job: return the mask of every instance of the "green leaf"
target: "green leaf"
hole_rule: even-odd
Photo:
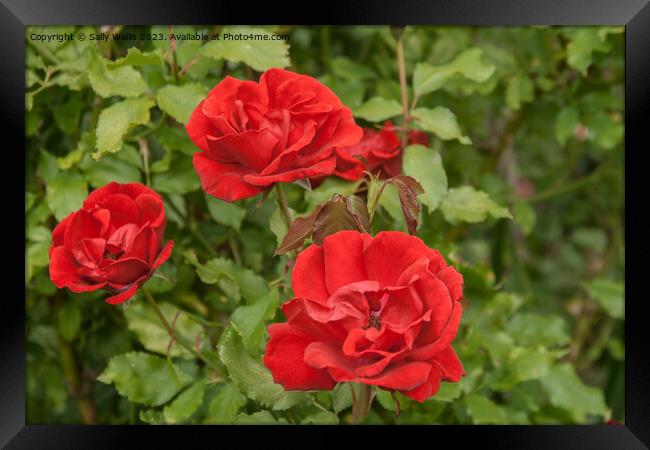
[[[517,111],[523,103],[530,102],[534,99],[534,85],[530,79],[524,75],[520,74],[509,80],[506,90],[506,103],[509,108]]]
[[[239,414],[233,424],[240,425],[257,425],[262,424],[271,425],[284,424],[288,424],[287,420],[283,418],[275,419],[272,414],[268,411],[260,411],[249,415],[247,414]]]
[[[432,399],[432,400],[436,401],[445,402],[451,402],[457,399],[461,396],[462,392],[462,379],[461,382],[454,383],[446,382],[441,383],[440,389],[438,391]]]
[[[245,306],[241,306],[236,309],[231,316],[232,321],[240,332],[244,344],[248,352],[252,354],[256,353],[259,349],[264,337],[265,329],[265,322],[272,320],[275,316],[277,308],[279,304],[279,293],[277,289],[272,289],[266,296],[261,298],[254,304]]]
[[[338,56],[331,59],[332,72],[337,76],[345,80],[356,81],[368,80],[376,78],[376,73],[366,65],[358,63],[344,56]]]
[[[447,177],[442,162],[441,156],[436,150],[425,147],[421,145],[410,145],[403,150],[403,169],[405,174],[414,178],[423,188],[425,192],[423,195],[419,196],[419,200],[428,208],[429,212],[434,211],[439,206],[447,192]]]
[[[351,407],[352,405],[352,395],[350,390],[349,383],[338,383],[334,388],[332,392],[332,405],[334,412],[338,414],[342,411]]]
[[[81,175],[75,171],[71,172],[59,172],[47,185],[46,190],[46,196],[47,204],[57,220],[60,221],[74,211],[80,209],[87,195],[87,186],[85,181]]]
[[[462,401],[465,405],[473,423],[478,425],[487,424],[509,424],[508,418],[504,409],[483,395],[474,394],[464,397]]]
[[[197,151],[197,148],[190,139],[186,131],[175,127],[161,127],[155,134],[155,138],[162,147],[169,152],[174,151],[178,151],[186,155],[191,156]]]
[[[395,100],[389,100],[379,97],[373,97],[365,102],[364,104],[354,110],[354,115],[371,122],[380,122],[398,115],[402,114],[403,110],[401,104]]]
[[[229,383],[223,386],[211,401],[208,410],[206,417],[203,424],[230,424],[237,418],[237,414],[242,407],[247,403],[246,397],[242,395],[236,387]]]
[[[242,223],[246,215],[246,210],[235,203],[228,202],[205,194],[204,196],[207,204],[208,210],[212,218],[218,223],[228,226],[230,226],[239,232]]]
[[[108,154],[98,161],[96,161],[87,156],[82,160],[79,166],[89,183],[94,188],[98,188],[114,181],[120,183],[142,182],[142,176],[139,168],[126,161],[123,157],[125,153],[133,152],[137,152],[132,146],[124,145],[118,154]]]
[[[478,48],[472,48],[462,52],[453,61],[448,64],[440,66],[434,66],[424,63],[420,63],[416,66],[413,77],[413,88],[416,96],[421,96],[435,91],[443,87],[452,77],[459,77],[468,79],[477,82],[485,82],[491,77],[495,70],[495,66],[484,61],[483,56],[483,51]]]
[[[251,357],[247,352],[240,334],[235,325],[230,324],[224,331],[220,339],[218,348],[221,361],[226,366],[229,375],[234,385],[251,399],[267,407],[277,410],[285,410],[295,405],[307,402],[309,398],[306,393],[285,391],[281,385],[274,383],[272,375],[266,367],[259,361]]]
[[[594,52],[605,52],[609,50],[609,46],[606,40],[608,31],[599,27],[581,27],[570,33],[570,41],[566,48],[567,60],[567,64],[581,72],[585,76],[589,67],[592,63]]]
[[[444,140],[449,140],[456,139],[463,144],[471,144],[471,140],[467,136],[463,135],[455,115],[452,111],[444,107],[436,107],[432,109],[426,108],[416,108],[411,111],[411,116],[416,119],[418,125],[425,130],[433,133]]]
[[[200,181],[196,173],[192,163],[192,159],[180,154],[172,155],[172,160],[170,164],[170,170],[163,172],[155,173],[152,178],[152,188],[158,192],[173,194],[186,194],[197,190],[200,186]]]
[[[68,341],[72,341],[79,331],[81,323],[81,310],[78,302],[73,300],[68,300],[61,308],[58,312],[58,326],[59,332],[64,339]]]
[[[85,153],[82,148],[77,148],[65,154],[65,156],[57,158],[58,167],[62,170],[68,170],[80,161],[83,157]]]
[[[163,409],[163,412],[165,420],[168,424],[176,424],[186,422],[203,403],[206,385],[204,379],[195,383],[183,392],[170,404]]]
[[[518,348],[510,354],[507,364],[507,368],[508,372],[500,387],[507,390],[516,384],[524,381],[541,378],[547,375],[555,356],[545,348],[541,347],[537,348]]]
[[[605,416],[607,413],[607,407],[605,403],[603,393],[600,389],[586,385],[582,382],[576,373],[574,367],[568,363],[564,363],[553,367],[548,375],[540,380],[542,386],[548,397],[551,404],[567,411],[577,423],[585,423],[588,415]]]
[[[153,409],[144,410],[144,409],[139,411],[139,419],[142,421],[151,425],[162,425],[166,424],[164,416],[162,411]]]
[[[442,201],[441,210],[447,221],[453,224],[460,222],[476,223],[486,220],[490,215],[494,218],[513,218],[507,209],[496,204],[485,192],[477,190],[470,186],[461,186],[463,187],[449,189],[447,197]]]
[[[580,118],[577,110],[572,107],[564,107],[557,116],[555,123],[555,136],[559,143],[565,145],[567,141],[575,135],[575,131],[580,122]]]
[[[132,67],[128,66],[119,67],[114,69],[108,69],[107,61],[96,52],[94,52],[88,68],[88,78],[91,86],[96,93],[100,96],[106,98],[114,96],[129,97],[137,97],[148,92],[149,88],[139,72]]]
[[[84,108],[84,104],[80,96],[71,96],[66,102],[53,109],[53,116],[57,125],[64,133],[71,134],[75,133],[79,129],[81,112]]]
[[[257,71],[261,72],[274,67],[283,68],[290,65],[289,54],[289,46],[286,41],[280,40],[266,40],[262,39],[258,40],[246,39],[248,40],[215,40],[207,43],[201,48],[200,53],[206,56],[216,59],[224,59],[236,62],[243,62]],[[224,27],[221,34],[266,36],[270,38],[273,34],[261,28],[242,26],[235,27]]]
[[[191,377],[177,367],[161,357],[141,352],[129,352],[111,358],[106,369],[98,376],[97,380],[106,384],[114,384],[120,395],[127,397],[130,401],[151,406],[163,405],[173,397],[185,386],[191,382]]]
[[[378,389],[375,396],[377,400],[381,405],[385,409],[392,412],[397,412],[397,405],[395,401],[395,398],[398,400],[400,407],[400,411],[408,410],[411,402],[409,398],[397,391],[392,394],[388,391],[382,389]]]
[[[158,90],[156,97],[156,101],[160,109],[168,114],[180,123],[185,124],[189,121],[190,116],[199,103],[206,97],[208,90],[205,86],[197,83],[193,83],[180,86],[172,85],[168,85]]]
[[[612,149],[622,141],[624,128],[620,114],[615,114],[609,115],[602,111],[597,111],[589,114],[585,118],[585,124],[587,128],[589,141],[593,142],[600,147],[607,149]]]
[[[107,64],[110,69],[115,69],[124,66],[135,66],[158,65],[163,62],[162,55],[162,50],[159,48],[149,52],[143,52],[139,49],[135,47],[132,47],[127,50],[127,55],[112,62]]]
[[[147,350],[167,356],[170,338],[166,330],[161,324],[155,312],[145,302],[132,302],[124,312],[128,328],[137,335],[140,342]],[[202,334],[203,328],[189,317],[186,313],[169,303],[161,302],[159,307],[163,315],[170,324],[174,323],[174,329],[176,333],[189,342],[194,342],[197,336]],[[190,355],[190,353],[175,342],[168,354],[173,357]]]
[[[58,174],[59,170],[57,158],[49,152],[45,150],[41,150],[38,165],[38,172],[43,180],[48,183]]]
[[[215,258],[210,260],[203,264],[198,261],[196,254],[191,251],[186,251],[184,254],[187,263],[195,267],[200,278],[204,283],[211,284],[217,283],[224,279],[229,280],[237,286],[237,292],[250,304],[256,303],[260,299],[265,297],[268,291],[266,281],[261,277],[250,270],[235,265],[232,260],[221,258]]]
[[[316,412],[309,414],[301,420],[300,424],[305,425],[311,424],[316,425],[335,425],[339,424],[339,420],[338,416],[334,413],[329,411],[325,411],[319,408]]]
[[[525,201],[515,201],[513,211],[514,219],[519,225],[524,235],[529,235],[533,229],[536,221],[536,215],[535,210],[531,204]]]
[[[527,346],[541,345],[546,346],[562,346],[567,345],[570,341],[570,337],[567,331],[567,324],[560,316],[556,316],[521,312],[513,317],[505,326],[505,331],[518,345]]]
[[[391,183],[386,185],[379,199],[378,203],[397,223],[397,228],[405,228],[406,224],[400,201],[398,187]]]
[[[114,104],[105,109],[100,113],[96,132],[96,151],[92,158],[99,159],[106,153],[116,153],[122,148],[123,140],[127,133],[133,126],[145,124],[149,122],[150,118],[149,109],[154,106],[153,100],[146,98],[139,98],[135,99],[127,99]]]
[[[624,286],[622,282],[602,278],[598,278],[582,284],[587,291],[590,297],[598,302],[599,305],[612,317],[618,319],[624,319]]]

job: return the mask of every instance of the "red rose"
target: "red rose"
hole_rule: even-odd
[[[402,157],[401,138],[396,132],[392,123],[387,120],[381,130],[377,131],[373,129],[365,128],[363,137],[357,145],[337,150],[337,166],[335,174],[341,178],[354,181],[360,178],[364,170],[380,175],[384,178],[390,178],[402,173]],[[408,145],[416,144],[429,145],[428,137],[424,132],[417,130],[408,131]]]
[[[204,190],[211,195],[224,200],[233,201],[253,196],[271,187],[278,182],[288,182],[332,173],[336,165],[335,148],[357,144],[362,137],[362,129],[355,123],[350,109],[344,106],[332,91],[313,78],[280,69],[270,69],[261,76],[259,83],[239,80],[228,76],[222,80],[194,110],[186,127],[189,137],[203,151],[195,153],[193,161]]]
[[[159,194],[139,183],[120,184],[113,182],[92,192],[84,202],[82,209],[72,213],[60,222],[53,231],[49,270],[52,282],[59,288],[67,287],[74,292],[83,292],[104,289],[115,294],[105,300],[111,304],[121,303],[132,297],[143,283],[150,278],[154,271],[169,258],[173,247],[173,240],[162,246],[166,220],[163,202]]]
[[[311,245],[298,256],[293,272],[292,287],[296,297],[281,305],[288,322],[269,325],[270,339],[265,350],[264,363],[272,372],[274,380],[288,390],[330,390],[338,382],[357,382],[399,391],[420,402],[437,393],[441,380],[458,382],[465,371],[451,345],[462,314],[461,303],[463,278],[437,251],[429,248],[419,238],[400,232],[384,231],[374,237],[354,231],[342,231],[326,237],[322,246]]]

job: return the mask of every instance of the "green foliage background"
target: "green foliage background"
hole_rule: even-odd
[[[388,27],[268,27],[253,31],[287,33],[289,41],[233,43],[177,40],[174,52],[168,40],[35,42],[30,33],[119,31],[168,35],[170,28],[166,26],[101,29],[86,27],[34,27],[26,30],[26,250],[27,422],[32,423],[348,423],[351,397],[346,385],[323,393],[284,392],[261,363],[268,321],[283,320],[279,305],[291,296],[286,256],[272,256],[286,230],[273,196],[230,204],[205,196],[190,162],[194,147],[182,128],[194,106],[226,75],[255,80],[268,67],[284,67],[314,76],[332,88],[364,126],[380,126],[385,119],[402,122],[395,40]],[[409,94],[415,126],[430,132],[431,148],[410,147],[405,153],[404,171],[425,187],[418,235],[456,265],[465,277],[464,317],[454,345],[468,374],[459,384],[444,383],[438,395],[419,405],[400,395],[401,415],[387,392],[378,393],[367,423],[503,424],[598,423],[613,418],[623,422],[624,374],[623,317],[624,230],[623,151],[623,29],[608,27],[461,28],[408,26],[403,35]],[[176,242],[172,257],[147,284],[178,332],[218,363],[218,369],[207,368],[178,345],[169,345],[169,338],[140,294],[125,307],[113,307],[103,303],[104,293],[73,294],[53,287],[47,270],[51,231],[57,222],[79,206],[89,191],[112,181],[146,183],[164,195],[169,224],[166,237]],[[294,184],[284,186],[293,212],[302,216],[335,193],[351,193],[365,185],[330,179],[311,193]],[[406,229],[396,191],[389,185],[379,203],[372,230]],[[174,27],[172,32],[223,31],[222,27]]]

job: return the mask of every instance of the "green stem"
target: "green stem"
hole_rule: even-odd
[[[30,40],[29,43],[37,52],[41,56],[48,61],[53,64],[60,64],[61,61],[48,49],[42,46],[35,42]]]
[[[58,333],[59,353],[59,359],[69,394],[75,400],[80,417],[83,424],[90,425],[96,423],[96,410],[91,397],[87,393],[82,384],[80,370],[75,354],[74,350],[70,343]],[[63,302],[67,300],[62,293],[55,297],[55,307],[58,316]]]
[[[169,39],[172,52],[172,73],[174,78],[175,84],[179,84],[178,63],[176,51],[176,42],[175,38],[170,37],[173,33],[173,26],[169,24],[168,28],[170,39]]]
[[[410,117],[408,101],[408,87],[407,83],[404,50],[401,37],[397,39],[396,48],[396,52],[399,75],[401,99],[403,111],[403,125],[401,133],[402,148],[406,148],[408,141],[408,124],[410,120]]]
[[[145,298],[158,317],[161,323],[166,330],[169,336],[182,347],[207,365],[214,369],[219,369],[218,365],[208,359],[202,354],[195,350],[191,344],[187,342],[184,338],[176,333],[174,329],[169,323],[162,313],[153,297],[146,288],[142,287],[141,289]]]
[[[556,188],[550,189],[528,199],[528,203],[535,203],[563,195],[583,188],[600,180],[601,177],[604,171],[605,163],[589,175],[586,176],[575,181]]]
[[[146,139],[142,138],[138,140],[140,151],[142,157],[143,163],[143,167],[145,174],[146,185],[150,187],[151,185],[151,181],[149,163],[149,147]]]
[[[361,384],[359,396],[355,402],[353,398],[352,424],[360,424],[365,417],[368,415],[373,398],[373,388],[371,385]]]
[[[279,182],[275,187],[276,189],[278,204],[283,215],[284,221],[289,229],[293,221],[288,205],[285,195]]]
[[[232,254],[237,265],[242,266],[242,261],[238,246],[238,245],[235,238],[232,235],[228,237],[228,242],[230,250]]]

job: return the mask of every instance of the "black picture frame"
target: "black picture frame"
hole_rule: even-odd
[[[24,30],[26,25],[72,24],[168,24],[242,23],[251,24],[287,23],[339,24],[552,25],[624,25],[626,30],[625,129],[625,199],[641,198],[644,165],[640,162],[644,133],[650,126],[650,0],[551,0],[532,2],[517,0],[452,0],[396,2],[357,1],[353,3],[339,0],[300,6],[273,2],[253,6],[244,2],[212,2],[159,0],[152,2],[129,0],[63,0],[44,2],[33,0],[0,0],[0,53],[1,59],[0,104],[5,171],[2,175],[4,210],[3,256],[11,251],[24,262],[24,245],[12,236],[25,232],[24,222],[13,219],[13,212],[24,206],[23,179],[16,175],[25,141],[24,132]],[[350,434],[365,433],[379,440],[397,433],[420,434],[431,445],[438,445],[440,439],[453,441],[455,445],[478,440],[484,448],[510,448],[633,449],[650,447],[650,347],[645,327],[647,318],[642,312],[646,299],[641,294],[644,264],[629,264],[645,250],[641,240],[645,220],[629,207],[626,211],[626,239],[634,244],[626,247],[625,400],[625,426],[479,426],[401,427],[339,427],[334,432],[329,427],[252,427],[264,434],[286,433],[297,434],[318,432],[326,440],[341,442]],[[17,291],[22,279],[22,266],[6,256],[2,264],[4,296],[0,322],[0,444],[9,448],[127,448],[144,438],[150,446],[156,441],[192,447],[199,444],[199,438],[216,447],[225,434],[238,434],[246,438],[252,438],[251,427],[204,426],[200,427],[92,426],[25,425],[25,310],[11,286]],[[305,435],[298,442],[314,442]]]

